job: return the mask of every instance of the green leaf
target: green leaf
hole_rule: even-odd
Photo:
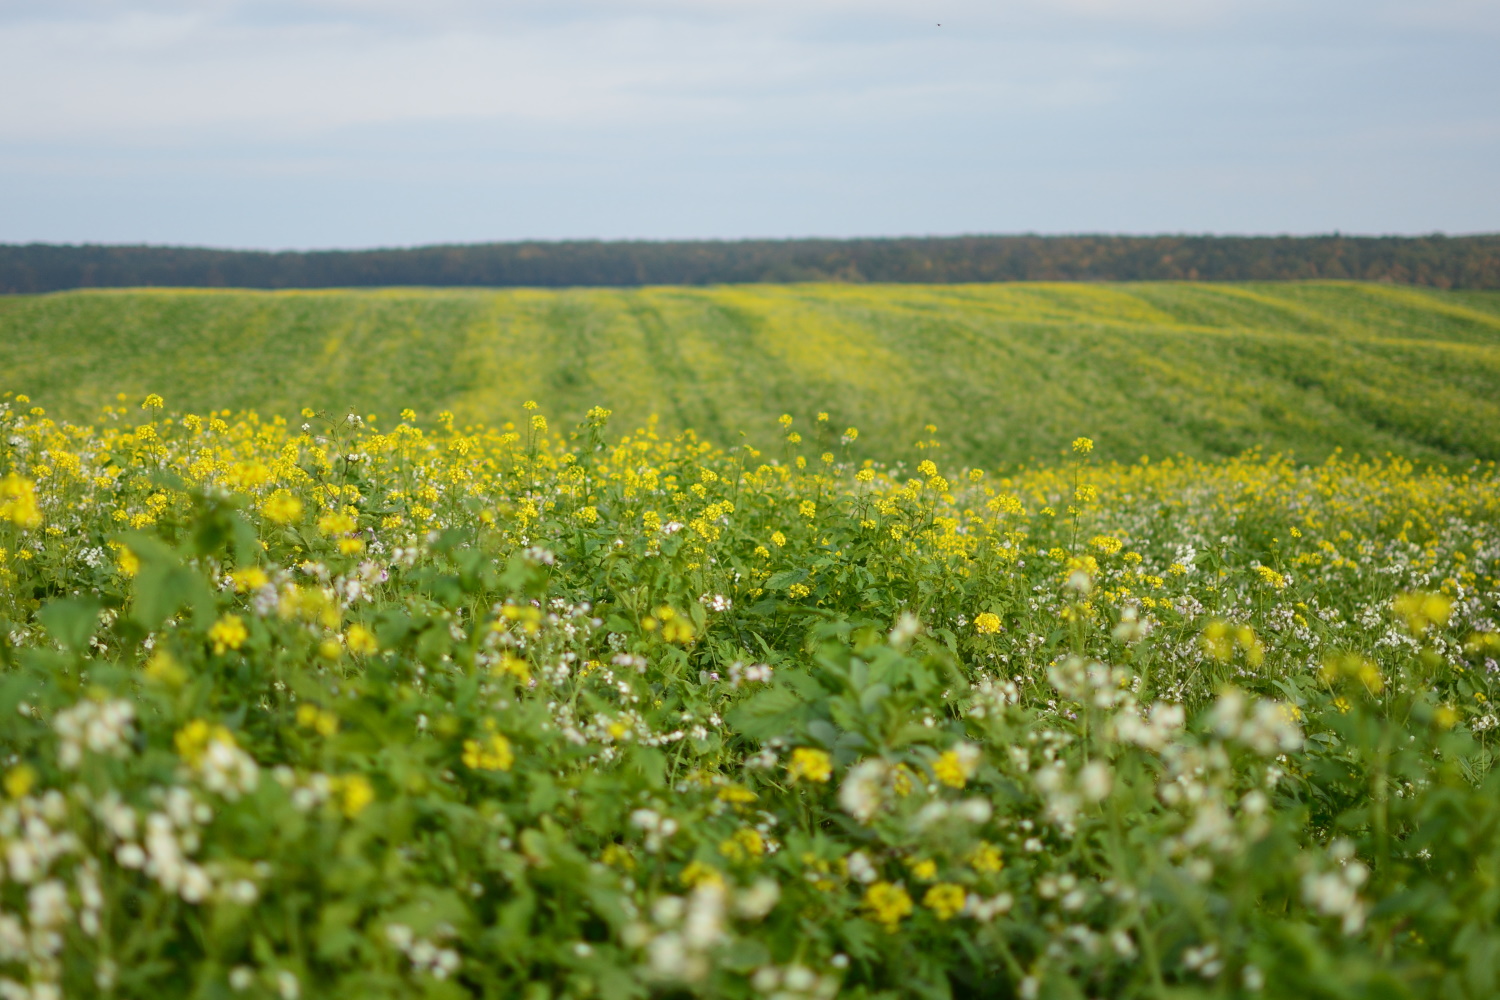
[[[90,641],[97,629],[99,612],[102,606],[101,602],[91,597],[73,597],[50,602],[37,613],[38,619],[52,637],[73,652],[80,653],[88,649]]]
[[[785,687],[774,687],[756,695],[730,711],[725,718],[729,724],[745,736],[758,740],[764,740],[788,732],[801,718],[807,707],[795,693]]]
[[[805,567],[781,572],[773,575],[766,581],[765,590],[783,590],[795,584],[805,581],[808,577],[808,572]]]

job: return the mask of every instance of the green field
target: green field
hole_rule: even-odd
[[[925,423],[936,423],[952,459],[988,464],[1048,457],[1079,433],[1093,436],[1107,459],[1182,452],[1208,458],[1260,445],[1317,460],[1337,448],[1445,461],[1500,457],[1500,292],[1453,293],[1354,283],[1228,285],[1148,283],[1100,285],[853,286],[816,285],[564,290],[87,291],[0,298],[0,364],[4,389],[27,392],[57,414],[81,419],[116,395],[160,392],[172,407],[292,413],[304,406],[372,409],[389,418],[408,405],[426,415],[449,408],[463,421],[504,422],[532,397],[557,419],[572,421],[596,403],[615,409],[618,427],[657,413],[668,427],[689,427],[728,445],[741,429],[763,428],[771,441],[774,416],[828,410],[837,426],[858,425],[869,454],[902,455]]]

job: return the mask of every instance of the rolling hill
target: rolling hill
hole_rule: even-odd
[[[292,416],[303,406],[381,414],[384,423],[409,406],[426,419],[447,408],[462,422],[515,420],[525,399],[537,399],[558,427],[597,404],[613,408],[618,423],[638,424],[655,412],[667,429],[688,427],[725,444],[743,428],[763,428],[760,445],[775,440],[775,417],[792,412],[805,431],[817,411],[828,411],[833,425],[860,427],[860,452],[906,458],[926,423],[936,424],[949,459],[990,465],[1052,457],[1076,434],[1095,437],[1102,457],[1233,454],[1256,445],[1318,461],[1336,448],[1446,462],[1500,458],[1500,292],[1423,290],[1376,284],[1315,282],[1251,284],[1155,283],[1108,284],[864,285],[813,284],[618,289],[98,290],[0,298],[0,390],[26,392],[56,415],[82,418],[107,402],[159,392],[173,409],[241,409]]]

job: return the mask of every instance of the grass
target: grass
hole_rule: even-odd
[[[1451,293],[1367,284],[1326,282],[1290,284],[1022,284],[955,286],[772,285],[615,290],[413,289],[288,291],[160,290],[87,291],[0,298],[0,388],[28,393],[62,417],[83,418],[123,391],[133,398],[155,391],[185,410],[246,409],[289,416],[308,403],[331,411],[354,405],[391,417],[408,405],[428,416],[448,408],[463,422],[514,420],[528,398],[567,423],[597,403],[614,409],[619,427],[658,414],[667,428],[689,428],[729,445],[742,429],[764,428],[764,443],[774,440],[774,417],[827,410],[837,426],[855,425],[870,454],[906,455],[924,423],[937,424],[951,459],[987,464],[1048,458],[1080,432],[1092,435],[1105,459],[1175,453],[1211,458],[1258,446],[1319,460],[1336,448],[1438,461],[1500,458],[1500,292]]]

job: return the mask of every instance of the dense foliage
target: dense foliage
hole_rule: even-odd
[[[601,409],[563,436],[532,410],[518,428],[461,427],[448,413],[383,429],[356,415],[307,413],[301,425],[226,414],[168,415],[157,396],[74,426],[14,396],[0,418],[0,737],[6,802],[0,808],[0,997],[554,997],[1109,996],[1490,997],[1500,990],[1500,780],[1494,771],[1500,476],[1492,462],[1450,471],[1336,456],[1310,468],[1258,453],[1227,461],[1097,462],[1084,438],[1058,466],[1006,473],[954,467],[931,436],[914,466],[849,459],[858,433],[824,418],[784,419],[774,455],[660,435],[650,426],[613,437]]]
[[[808,281],[945,283],[1002,281],[1265,280],[1351,279],[1456,288],[1500,288],[1500,236],[1353,237],[1337,235],[1311,237],[1117,236],[973,236],[934,238],[625,242],[570,241],[451,245],[358,251],[266,252],[177,247],[31,244],[0,246],[0,293],[31,293],[73,288],[150,286],[292,288],[410,285],[459,286],[621,286]]]
[[[0,369],[66,419],[87,420],[119,393],[160,392],[186,410],[232,408],[294,419],[301,408],[392,415],[403,405],[453,411],[459,423],[499,424],[532,399],[569,424],[600,404],[631,428],[660,412],[663,434],[692,428],[709,440],[772,447],[775,415],[827,409],[863,431],[850,454],[859,459],[912,459],[913,428],[937,422],[952,461],[984,467],[1054,457],[1079,433],[1095,439],[1099,458],[1131,462],[1142,456],[1232,457],[1255,445],[1317,461],[1336,449],[1454,463],[1500,456],[1500,292],[1435,292],[1363,283],[1205,285],[767,286],[585,290],[125,291],[0,298]]]

